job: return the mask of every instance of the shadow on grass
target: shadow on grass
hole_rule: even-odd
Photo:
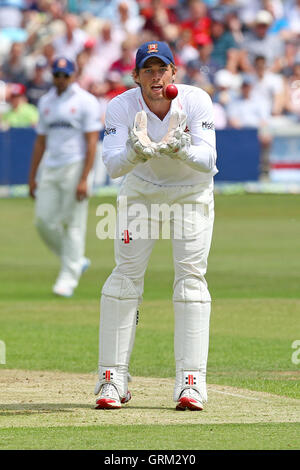
[[[33,404],[29,403],[24,403],[20,404],[0,404],[0,416],[11,415],[15,413],[19,415],[21,411],[28,412],[47,412],[45,413],[52,412],[67,412],[68,409],[81,408],[92,409],[93,407],[88,404],[82,404],[60,403],[35,403]]]
[[[71,409],[77,409],[77,408],[94,410],[98,412],[107,411],[117,411],[115,410],[95,409],[94,405],[87,404],[73,403],[33,403],[35,404],[27,403],[20,404],[0,404],[0,416],[9,416],[14,415],[30,414],[34,412],[44,413],[57,412],[71,412]],[[144,410],[154,410],[169,411],[173,411],[176,409],[172,407],[138,406],[132,406],[131,405],[122,407],[119,411],[125,410],[129,411]]]

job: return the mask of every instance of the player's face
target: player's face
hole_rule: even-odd
[[[71,82],[71,76],[68,75],[60,72],[58,73],[53,74],[53,83],[57,90],[57,93],[60,94],[64,92],[67,88]]]
[[[136,82],[140,84],[144,97],[151,101],[155,101],[164,100],[163,94],[163,90],[165,86],[173,82],[174,76],[175,78],[175,73],[172,69],[171,65],[167,65],[159,59],[155,58],[150,58],[152,59],[147,60],[143,68],[140,69],[138,74],[135,78]]]

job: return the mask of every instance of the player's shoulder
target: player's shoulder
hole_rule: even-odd
[[[45,94],[41,96],[38,102],[38,106],[42,106],[52,101],[55,95],[55,88],[54,86],[50,88]]]
[[[107,106],[107,110],[113,112],[123,113],[128,111],[128,108],[130,108],[135,104],[137,99],[138,90],[137,88],[133,88],[126,91],[118,95],[111,99]]]
[[[201,88],[189,85],[178,85],[178,93],[179,101],[181,105],[186,111],[188,113],[210,112],[212,108],[212,100],[210,96],[206,91]]]
[[[73,90],[80,98],[83,102],[83,103],[88,102],[89,104],[92,103],[97,104],[98,102],[97,98],[92,94],[78,85],[76,82],[73,86]]]
[[[193,102],[192,101],[195,99],[200,99],[206,101],[210,101],[211,99],[209,95],[206,91],[199,87],[193,86],[192,85],[178,84],[179,85],[175,85],[178,87],[179,97],[182,97],[184,100]]]
[[[137,92],[138,94],[138,89],[136,88],[132,88],[114,97],[110,102],[110,103],[118,105],[124,105],[125,103],[130,104],[134,101],[136,100]]]

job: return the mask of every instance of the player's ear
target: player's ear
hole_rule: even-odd
[[[135,83],[140,84],[139,74],[137,70],[135,68],[132,72],[132,77]]]
[[[177,69],[175,65],[172,64],[171,66],[172,70],[172,83],[174,83],[176,76]]]

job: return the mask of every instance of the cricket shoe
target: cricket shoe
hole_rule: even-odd
[[[201,396],[199,392],[194,389],[190,388],[188,388],[183,390],[177,402],[176,409],[176,410],[180,410],[183,411],[187,409],[191,410],[192,411],[199,411],[203,410],[203,405]]]
[[[55,285],[53,287],[53,292],[55,295],[68,298],[73,296],[74,290],[74,288],[72,287],[67,283],[63,281],[57,281]]]
[[[96,401],[96,409],[117,409],[121,408],[121,405],[127,403],[131,398],[131,394],[128,390],[126,396],[121,399],[118,392],[116,388],[113,384],[105,383],[102,388],[100,397]]]

